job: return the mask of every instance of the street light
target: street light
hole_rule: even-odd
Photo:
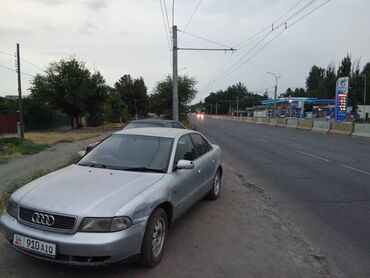
[[[276,81],[275,88],[274,97],[274,101],[273,114],[275,118],[277,117],[276,112],[276,107],[277,91],[278,79],[282,77],[280,76],[279,76],[274,73],[270,72],[266,72],[266,73],[274,76]]]

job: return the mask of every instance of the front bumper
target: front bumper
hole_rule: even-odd
[[[94,233],[78,232],[74,234],[65,234],[36,229],[20,223],[15,218],[5,213],[0,216],[0,228],[5,236],[6,240],[10,243],[13,248],[22,253],[45,260],[61,263],[74,265],[89,266],[104,265],[120,261],[139,254],[143,237],[145,231],[146,221],[143,221],[134,225],[128,229],[123,231],[108,233]],[[12,242],[14,233],[36,239],[56,244],[57,248],[57,254],[55,258],[51,258],[39,254],[26,251],[17,247],[13,246]]]

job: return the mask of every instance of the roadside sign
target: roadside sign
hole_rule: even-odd
[[[336,85],[336,97],[335,116],[335,120],[338,121],[342,121],[346,120],[347,116],[348,98],[348,89],[349,77],[342,77],[337,80]]]

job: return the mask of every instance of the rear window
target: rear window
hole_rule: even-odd
[[[131,123],[126,126],[126,129],[135,128],[153,127],[162,127],[162,125],[158,123],[144,122],[133,122],[135,123]]]

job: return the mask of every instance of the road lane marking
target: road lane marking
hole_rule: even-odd
[[[356,168],[354,168],[350,166],[346,165],[342,165],[342,167],[353,170],[354,171],[358,171],[356,172],[362,173],[368,175],[370,175],[370,173]]]
[[[268,143],[269,141],[265,139],[261,138],[258,138],[256,139],[262,142]]]
[[[323,158],[319,156],[305,152],[298,150],[294,150],[297,152],[311,157],[324,161],[328,162],[331,161],[325,158]]]

